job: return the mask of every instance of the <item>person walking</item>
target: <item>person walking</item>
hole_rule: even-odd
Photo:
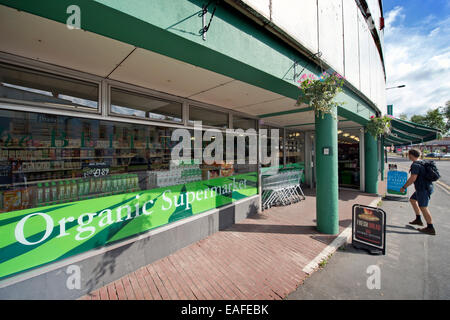
[[[433,183],[425,178],[425,167],[420,159],[421,153],[418,149],[412,149],[408,151],[408,156],[412,163],[410,170],[411,176],[400,190],[403,193],[410,185],[414,184],[416,190],[410,198],[410,202],[414,210],[416,218],[408,224],[423,226],[423,223],[421,217],[421,213],[422,213],[428,226],[417,230],[423,233],[433,235],[437,235],[433,225],[431,213],[428,208],[429,201],[433,192]]]

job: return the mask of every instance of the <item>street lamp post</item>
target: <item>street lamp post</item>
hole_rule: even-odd
[[[387,150],[384,146],[384,142],[382,142],[382,147],[384,150],[384,160],[386,164],[388,163]],[[388,105],[387,115],[388,114],[393,115],[393,105]],[[403,85],[396,86],[387,88],[385,90],[395,89],[399,88],[403,88],[407,86],[403,84]],[[384,177],[384,168],[382,168],[382,180]]]
[[[386,88],[386,90],[394,89],[399,88],[403,88],[407,86],[405,85],[400,85],[398,86]]]

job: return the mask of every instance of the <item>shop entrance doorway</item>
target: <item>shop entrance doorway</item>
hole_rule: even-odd
[[[360,128],[354,129],[340,129],[338,132],[338,161],[339,183],[339,188],[348,188],[360,190],[361,188],[361,145],[360,141],[362,136]]]

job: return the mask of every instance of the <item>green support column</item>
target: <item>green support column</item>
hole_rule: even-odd
[[[326,114],[324,118],[316,115],[315,120],[315,129],[316,139],[315,143],[316,157],[316,209],[317,227],[318,231],[327,234],[337,234],[339,231],[338,193],[338,155],[337,132],[337,121],[331,114]],[[324,149],[328,149],[330,154],[324,154]]]
[[[370,133],[366,132],[364,137],[365,139],[364,143],[365,159],[365,192],[375,194],[378,192],[378,145],[377,141]]]

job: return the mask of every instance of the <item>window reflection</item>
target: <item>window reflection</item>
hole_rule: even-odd
[[[168,101],[144,95],[129,92],[114,88],[111,88],[111,111],[117,114],[142,118],[169,121],[182,122],[182,104],[177,102]]]
[[[235,160],[230,163],[215,163],[207,165],[203,162],[186,161],[182,163],[171,162],[171,152],[178,141],[170,141],[174,129],[161,126],[140,125],[101,120],[27,112],[0,110],[0,212],[52,205],[137,191],[182,184],[255,171],[256,165],[237,164]],[[246,159],[249,155],[248,140],[246,140]],[[209,142],[203,142],[200,145],[203,150]],[[195,147],[195,140],[192,140],[192,151]]]
[[[16,100],[37,103],[42,103],[47,105],[80,107],[94,109],[98,109],[98,85],[96,84],[58,76],[53,75],[28,69],[20,68],[4,64],[0,64],[0,99]]]
[[[198,107],[194,106],[190,106],[189,111],[189,124],[193,125],[195,121],[202,121],[202,125],[215,127],[222,128],[229,128],[229,117],[228,113]]]

